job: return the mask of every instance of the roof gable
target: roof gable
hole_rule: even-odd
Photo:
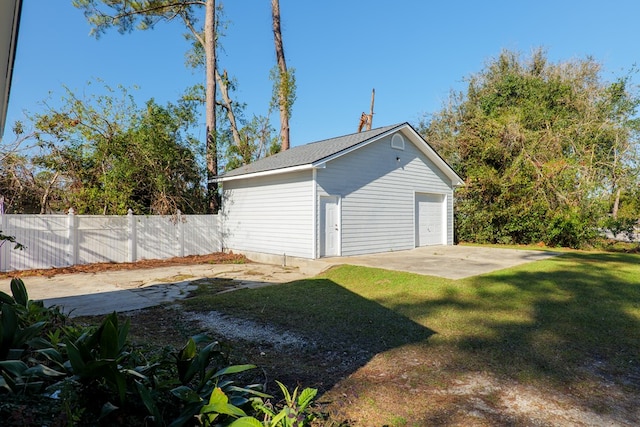
[[[404,134],[452,180],[453,185],[462,185],[463,181],[451,168],[407,122],[388,126],[311,143],[289,149],[232,170],[213,179],[219,182],[289,172],[320,167],[325,163],[377,140],[387,135],[400,130],[404,130]]]

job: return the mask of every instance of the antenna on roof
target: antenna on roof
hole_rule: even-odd
[[[375,87],[372,91],[371,99],[370,114],[367,115],[366,113],[362,112],[358,128],[358,133],[362,131],[366,124],[366,130],[372,130],[372,123],[374,112]]]

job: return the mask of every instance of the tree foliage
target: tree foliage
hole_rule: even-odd
[[[45,213],[50,212],[50,205],[56,195],[52,190],[58,183],[59,175],[50,171],[40,170],[34,166],[32,160],[25,154],[33,149],[33,133],[25,133],[23,122],[16,122],[13,127],[15,138],[12,142],[0,144],[0,201],[6,213]]]
[[[467,241],[507,243],[536,243],[541,241],[551,245],[578,246],[585,244],[594,236],[598,227],[616,205],[628,199],[638,189],[638,121],[636,111],[639,101],[628,75],[611,82],[603,81],[601,64],[591,58],[554,64],[549,62],[544,51],[538,49],[528,59],[515,52],[504,51],[480,72],[470,77],[466,93],[453,93],[443,109],[420,124],[421,131],[430,142],[466,180],[466,185],[456,193],[456,215],[458,238]],[[637,211],[628,214],[639,216]]]
[[[92,27],[92,33],[97,37],[111,28],[115,28],[121,33],[131,32],[135,29],[144,30],[152,28],[159,22],[166,21],[181,20],[189,31],[190,37],[201,45],[204,54],[205,82],[206,137],[205,145],[206,167],[208,178],[218,175],[218,154],[216,120],[216,86],[217,78],[216,47],[217,43],[216,26],[216,0],[142,0],[138,1],[120,0],[73,0],[73,5],[84,11],[85,16]],[[209,211],[217,212],[219,201],[217,183],[208,180]],[[198,29],[198,23],[202,16],[198,13],[204,9],[204,24]]]
[[[222,19],[222,7],[213,0],[73,0],[74,6],[84,11],[85,16],[92,27],[92,32],[96,37],[113,28],[123,33],[154,28],[158,22],[181,20],[188,31],[185,37],[192,44],[192,48],[187,54],[187,65],[196,68],[203,68],[205,72],[203,96],[206,110],[206,164],[209,178],[216,176],[223,165],[240,165],[275,151],[275,147],[289,148],[289,119],[295,96],[295,84],[294,69],[287,70],[280,27],[279,1],[272,0],[272,19],[277,62],[277,70],[271,74],[274,84],[274,96],[269,112],[277,105],[281,116],[281,143],[271,144],[272,137],[265,137],[265,131],[274,132],[267,119],[257,116],[248,121],[241,118],[243,105],[231,99],[235,84],[225,71],[218,70],[217,55],[218,45],[226,24]],[[217,184],[209,179],[210,210],[217,211]],[[199,25],[204,13],[204,25]],[[226,117],[225,121],[219,119],[220,115]],[[221,158],[227,154],[227,159]]]
[[[60,176],[60,183],[56,189],[62,200],[61,208],[74,207],[79,214],[125,214],[130,207],[137,213],[160,214],[173,214],[178,210],[187,213],[204,212],[203,171],[198,162],[197,143],[187,130],[195,123],[194,105],[186,103],[159,105],[152,99],[139,109],[125,89],[114,90],[106,86],[106,93],[81,99],[68,89],[61,107],[53,108],[32,118],[37,131],[36,136],[41,153],[32,160],[40,169]]]

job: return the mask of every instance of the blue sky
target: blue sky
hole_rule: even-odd
[[[372,87],[376,89],[374,127],[403,122],[417,123],[421,116],[437,111],[448,96],[450,89],[464,89],[464,78],[479,71],[504,48],[528,54],[537,47],[545,48],[553,62],[592,56],[604,65],[603,76],[608,79],[624,75],[638,61],[640,36],[640,1],[626,1],[479,1],[375,0],[363,1],[341,0],[280,0],[284,42],[288,65],[296,69],[297,93],[291,124],[292,146],[355,132],[361,112],[368,112]],[[203,76],[185,67],[183,57],[189,46],[182,35],[185,31],[182,25],[161,23],[153,30],[122,35],[113,30],[98,39],[89,36],[90,27],[80,11],[72,7],[70,0],[24,0],[18,46],[4,142],[14,140],[10,133],[13,122],[24,118],[24,112],[36,113],[42,110],[41,101],[51,96],[49,103],[54,106],[62,94],[63,84],[80,93],[90,91],[85,83],[98,77],[110,85],[140,86],[134,93],[140,106],[151,96],[161,103],[177,100],[186,87],[202,81]],[[218,61],[238,82],[236,100],[247,104],[247,115],[266,113],[271,94],[270,70],[275,64],[271,27],[270,4],[268,0],[223,0],[228,24]],[[195,133],[203,140],[203,129]],[[274,128],[279,120],[273,115]]]

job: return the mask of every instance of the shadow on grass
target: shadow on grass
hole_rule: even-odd
[[[540,386],[542,396],[550,385],[575,405],[623,422],[638,421],[636,402],[640,395],[640,260],[637,255],[569,253],[549,260],[457,281],[358,267],[343,267],[326,273],[326,277],[260,289],[198,298],[200,306],[275,325],[307,336],[315,345],[306,350],[279,352],[291,362],[279,361],[282,372],[291,372],[290,381],[327,390],[371,361],[374,356],[384,353],[370,369],[360,371],[341,386],[373,414],[401,414],[412,421],[421,420],[434,425],[455,424],[465,406],[477,412],[474,401],[463,394],[440,395],[433,401],[433,390],[445,390],[470,373],[486,373],[500,383]],[[512,423],[517,415],[502,416],[498,397],[488,394],[480,396],[486,405],[496,408],[485,416],[497,424]],[[388,376],[384,379],[370,376],[381,369],[406,374],[408,379],[395,382]],[[407,399],[406,381],[411,383],[413,398]],[[522,424],[527,425],[527,415],[522,413]],[[385,398],[392,409],[382,406]],[[621,408],[622,413],[609,414]]]
[[[549,261],[546,269],[537,269],[535,265],[473,278],[463,283],[469,293],[460,294],[450,290],[448,296],[426,301],[398,310],[407,313],[433,313],[443,306],[456,313],[456,327],[450,331],[442,331],[443,336],[451,332],[450,347],[456,349],[449,366],[453,372],[489,372],[495,377],[521,384],[550,385],[586,411],[592,411],[624,425],[640,421],[637,403],[640,393],[640,278],[637,256],[621,254],[568,254]],[[456,414],[460,408],[448,407],[443,414]],[[446,423],[440,415],[429,421],[433,424]],[[425,323],[437,329],[438,316]]]
[[[214,310],[294,332],[305,337],[307,344],[301,348],[277,349],[279,355],[271,362],[279,366],[275,369],[287,371],[289,383],[318,387],[322,390],[328,390],[339,380],[365,364],[375,355],[397,347],[412,343],[423,342],[433,335],[434,331],[369,299],[363,297],[328,279],[316,278],[252,290],[241,290],[231,293],[212,295],[199,294],[197,298],[183,302],[187,310]],[[256,343],[262,354],[272,354],[269,342]]]
[[[598,369],[602,375],[618,376],[619,380],[640,389],[640,369],[638,357],[640,351],[640,276],[630,268],[637,259],[623,254],[571,254],[549,261],[555,266],[547,271],[517,270],[508,273],[477,277],[470,282],[477,294],[478,308],[487,314],[481,325],[490,333],[466,337],[459,342],[459,348],[464,351],[483,352],[488,356],[486,363],[499,371],[515,376],[529,375],[548,378],[565,384],[574,380],[578,369]],[[579,263],[568,268],[569,263]]]

